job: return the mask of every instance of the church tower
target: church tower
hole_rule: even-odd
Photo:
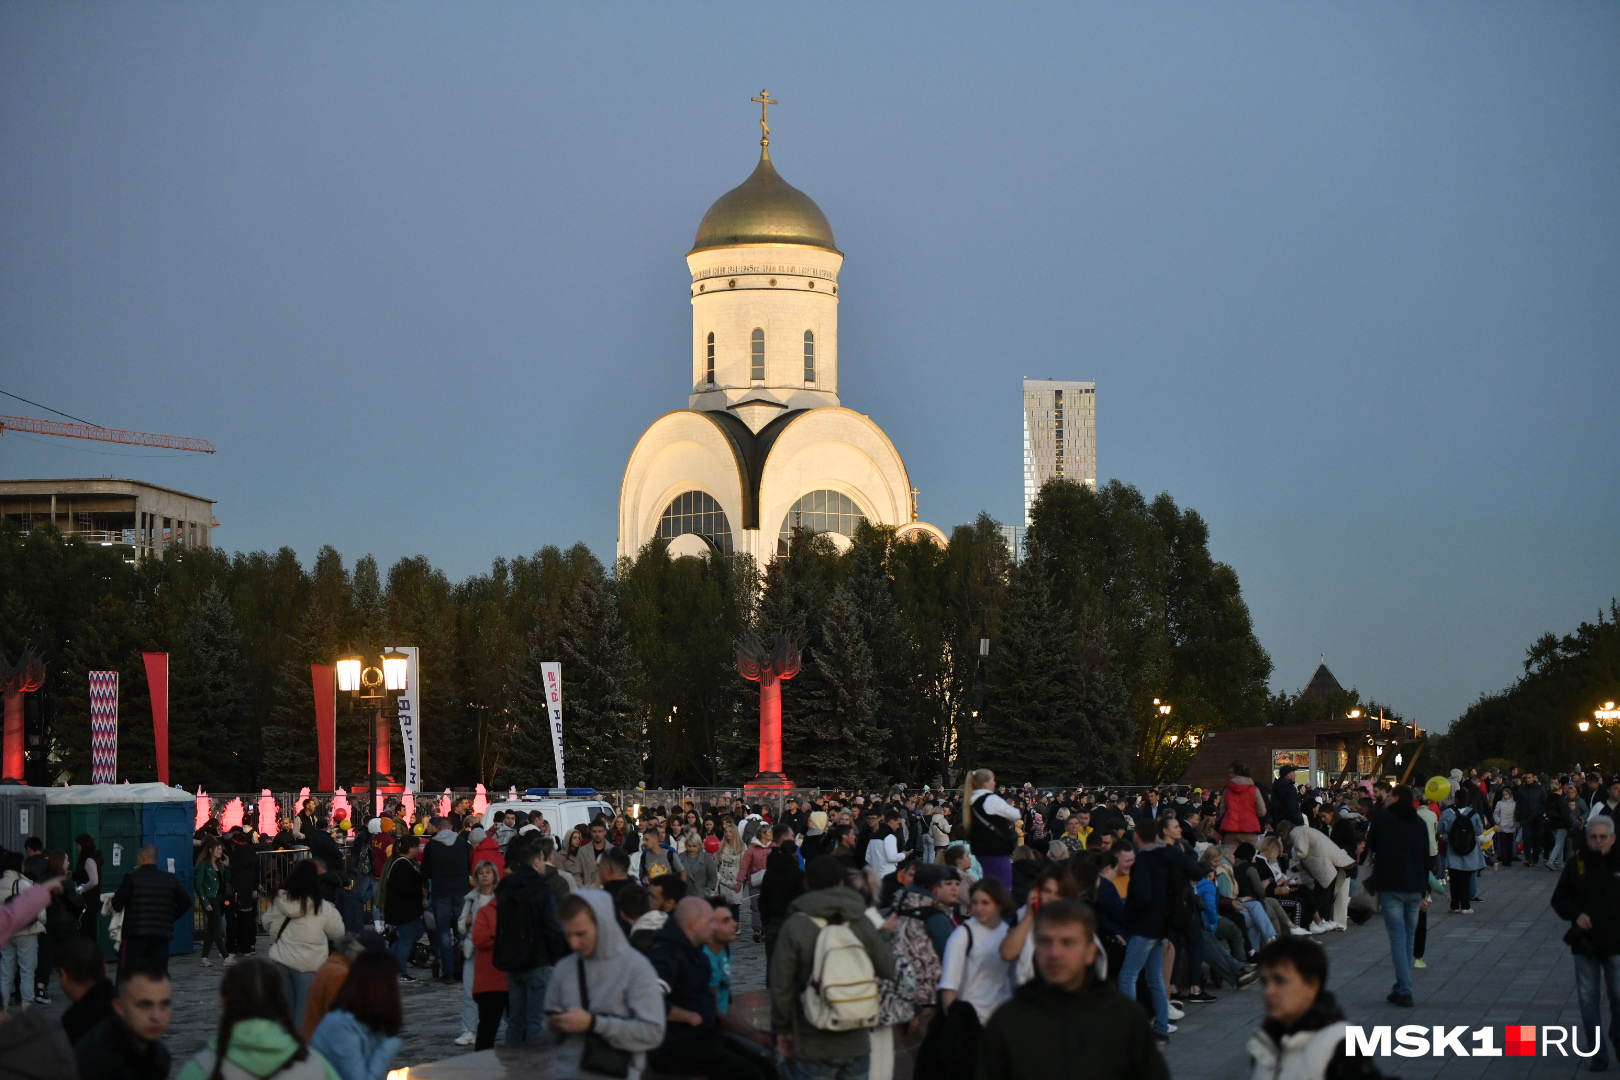
[[[674,556],[746,552],[762,564],[785,551],[794,527],[822,533],[844,548],[861,521],[898,526],[902,535],[921,534],[943,544],[944,534],[916,519],[914,496],[903,461],[886,435],[869,417],[844,407],[839,396],[838,277],[843,260],[827,218],[813,200],[780,177],[771,159],[767,109],[777,103],[762,91],[760,158],[750,177],[714,202],[702,219],[687,260],[692,308],[692,362],[688,406],[654,420],[632,451],[621,486],[618,554],[632,558],[650,539],[661,538]]]
[[[831,226],[815,201],[783,180],[771,161],[765,110],[773,102],[763,93],[761,154],[757,167],[745,182],[720,197],[702,218],[688,261],[693,319],[693,387],[689,405],[696,410],[727,410],[739,416],[755,434],[785,411],[839,405],[837,349],[838,272],[844,258],[835,245]]]

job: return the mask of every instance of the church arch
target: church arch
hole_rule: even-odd
[[[728,518],[717,500],[703,490],[688,490],[675,497],[667,506],[660,518],[656,536],[669,541],[688,534],[701,537],[720,553],[731,555],[733,548],[733,540]]]
[[[814,533],[830,533],[852,539],[859,524],[868,521],[868,516],[852,498],[841,492],[829,489],[819,489],[804,494],[788,510],[780,527],[777,548],[778,555],[787,555],[793,529],[798,526]]]

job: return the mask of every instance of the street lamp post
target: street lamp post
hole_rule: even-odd
[[[350,693],[351,709],[372,713],[372,721],[369,726],[367,790],[373,817],[381,811],[378,801],[379,789],[384,785],[393,786],[390,770],[390,713],[397,714],[397,698],[408,689],[408,655],[390,648],[379,657],[351,655],[339,659],[336,664],[337,689]]]
[[[1605,764],[1612,766],[1613,761],[1612,740],[1612,726],[1620,717],[1620,708],[1616,707],[1616,701],[1606,701],[1602,708],[1594,710],[1593,718],[1605,735]],[[1584,732],[1587,728],[1587,723],[1582,720],[1581,727]]]

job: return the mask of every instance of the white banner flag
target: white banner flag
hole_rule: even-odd
[[[556,770],[556,787],[561,788],[567,787],[564,776],[564,758],[562,728],[562,692],[561,665],[557,662],[541,662],[541,669],[554,750]]]
[[[407,688],[398,699],[399,720],[404,756],[404,770],[399,779],[405,792],[416,792],[420,790],[420,704],[419,647],[394,647],[390,648],[408,655]]]

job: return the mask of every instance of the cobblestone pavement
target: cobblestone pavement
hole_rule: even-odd
[[[1415,972],[1417,1008],[1403,1010],[1384,1002],[1393,978],[1382,920],[1316,938],[1330,953],[1330,986],[1352,1023],[1493,1026],[1513,1024],[1575,1024],[1579,1018],[1570,955],[1560,939],[1566,927],[1547,906],[1557,876],[1540,867],[1517,867],[1485,873],[1476,916],[1450,915],[1442,895],[1430,913],[1426,969]],[[1166,1055],[1174,1076],[1237,1080],[1249,1076],[1246,1042],[1263,1015],[1259,984],[1244,991],[1221,990],[1214,1004],[1190,1005]],[[424,982],[402,987],[406,1020],[405,1042],[395,1067],[421,1064],[470,1052],[452,1044],[459,1032],[460,987]],[[1474,1080],[1481,1077],[1538,1080],[1584,1076],[1583,1062],[1554,1058],[1385,1058],[1376,1062],[1383,1073],[1409,1080]],[[204,1046],[217,1024],[217,983],[222,967],[202,968],[194,955],[172,958],[176,1006],[169,1042],[178,1064]],[[764,989],[765,948],[752,940],[745,908],[744,929],[734,949],[733,987],[739,992]],[[53,985],[51,1012],[59,1013],[66,1003]]]
[[[1388,942],[1380,915],[1359,927],[1316,937],[1330,957],[1329,986],[1352,1024],[1497,1027],[1496,1046],[1502,1047],[1502,1027],[1511,1024],[1577,1024],[1579,1015],[1570,952],[1560,939],[1568,926],[1547,905],[1558,876],[1542,867],[1517,866],[1483,873],[1474,916],[1450,915],[1447,896],[1438,895],[1429,913],[1425,968],[1414,972],[1416,1008],[1402,1009],[1384,1001],[1394,982]],[[1245,1044],[1264,1016],[1259,983],[1244,991],[1217,991],[1217,1003],[1190,1006],[1166,1054],[1173,1076],[1241,1079],[1250,1075]],[[1523,1080],[1585,1076],[1585,1062],[1555,1056],[1548,1058],[1378,1058],[1379,1071],[1407,1080],[1472,1080],[1483,1077]]]

